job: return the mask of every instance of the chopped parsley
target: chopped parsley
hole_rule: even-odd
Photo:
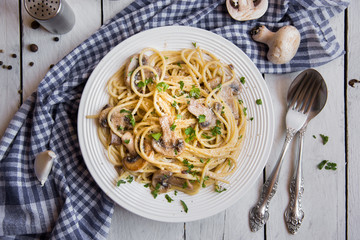
[[[181,203],[183,207],[185,212],[187,213],[188,212],[188,208],[186,204],[183,200],[180,200]]]
[[[245,107],[244,106],[243,111],[243,112],[246,117],[247,113],[247,108]]]
[[[168,59],[168,57],[166,56],[163,57],[166,59]]]
[[[245,84],[246,80],[245,82],[245,77],[241,77],[240,80],[241,83],[244,84]]]
[[[126,139],[128,140],[124,140],[125,144],[128,144],[130,141],[130,139]]]
[[[336,170],[337,168],[337,164],[332,162],[329,162],[328,160],[324,160],[317,165],[318,169],[320,169],[320,170],[324,168],[325,165],[325,169],[328,170]]]
[[[177,102],[175,101],[170,105],[175,108],[177,107]]]
[[[128,183],[131,183],[133,180],[134,179],[132,175],[130,175],[126,178]]]
[[[170,204],[172,201],[175,201],[167,194],[166,193],[165,197]]]
[[[221,90],[222,84],[220,82],[220,84],[216,86],[216,90],[217,89]]]
[[[257,99],[256,102],[257,105],[262,105],[262,99]]]
[[[152,133],[151,135],[157,142],[159,140],[162,135],[163,134],[159,132],[157,133]]]
[[[177,126],[173,123],[170,127],[171,131],[174,131],[176,127]]]
[[[136,122],[135,121],[134,117],[130,114],[126,116],[130,121],[130,122],[134,128]]]
[[[128,74],[128,76],[131,76],[134,71],[129,71]]]
[[[131,112],[125,109],[121,109],[120,112],[121,113],[127,113],[131,114]]]
[[[137,85],[137,87],[141,88],[151,83],[153,83],[153,78],[151,77],[147,79],[144,80],[146,81],[140,81]]]
[[[117,183],[118,188],[121,184],[125,184],[126,182],[126,181],[121,179],[121,181],[120,179]]]
[[[176,190],[175,189],[174,194],[176,197],[178,192]]]
[[[192,42],[192,44],[196,49],[196,42]]]
[[[243,100],[239,99],[238,101],[241,106],[243,104]]]
[[[206,188],[205,180],[206,182],[209,178],[209,176],[205,176],[203,179],[202,187],[205,188]]]
[[[184,84],[184,82],[182,81],[179,82],[180,86],[180,89],[183,90]]]
[[[212,135],[214,136],[221,135],[221,128],[219,126],[215,126],[215,127],[211,129]]]
[[[322,139],[323,145],[324,145],[328,142],[329,138],[329,137],[322,134],[320,134],[320,136]]]
[[[159,92],[165,91],[164,92],[169,88],[169,85],[168,84],[164,82],[161,82],[157,84],[156,87]]]
[[[191,171],[194,167],[194,165],[189,163],[187,159],[185,159],[184,158],[183,163],[187,168],[188,166],[188,170],[185,171],[189,173],[191,172]]]
[[[215,185],[215,192],[221,193],[222,192],[226,191],[227,189],[221,186],[217,185]]]
[[[252,117],[250,117],[250,121],[253,121],[254,118]]]
[[[157,197],[159,192],[160,186],[160,185],[161,184],[157,183],[155,188],[152,192],[151,190],[151,193],[155,199]]]
[[[315,135],[311,136],[315,139],[316,139],[316,136]]]
[[[231,166],[231,161],[232,160],[228,159],[228,164],[230,168]]]
[[[177,155],[178,155],[178,153],[177,149],[174,149],[174,154]]]
[[[198,121],[200,123],[206,122],[205,121],[205,117],[206,119],[205,115],[201,114],[200,116],[199,114]]]
[[[206,139],[211,139],[211,136],[205,135],[207,134],[202,134],[201,136]]]
[[[189,93],[189,96],[194,98],[197,99],[200,97],[200,89],[198,88],[194,85],[193,84],[192,88]]]
[[[118,126],[117,130],[120,131],[120,130],[124,130],[125,129],[121,126]]]
[[[184,189],[188,188],[188,184],[186,180],[183,184],[182,188]]]
[[[195,130],[191,127],[189,127],[185,129],[185,134],[188,136],[185,140],[187,143],[195,139],[196,135]]]
[[[181,119],[182,117],[182,116],[178,114],[179,115],[176,115],[177,120],[178,119]]]
[[[148,183],[143,186],[146,188],[147,188],[151,185]]]
[[[177,64],[181,69],[181,63],[179,62]]]

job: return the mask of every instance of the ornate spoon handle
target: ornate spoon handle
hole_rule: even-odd
[[[303,178],[302,173],[302,152],[304,139],[304,135],[306,130],[306,127],[302,129],[301,128],[299,136],[300,140],[299,157],[297,167],[292,180],[290,184],[290,201],[288,206],[284,214],[286,223],[288,230],[291,234],[296,234],[301,225],[302,221],[304,217],[304,213],[301,206],[301,200],[304,190]]]
[[[293,138],[297,130],[290,128],[287,129],[286,137],[280,156],[269,178],[268,178],[263,186],[259,201],[249,212],[249,217],[250,229],[254,232],[259,230],[267,221],[269,217],[268,209],[270,201],[276,192],[279,178],[279,174],[284,157],[289,145]]]

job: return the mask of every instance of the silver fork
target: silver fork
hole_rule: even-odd
[[[297,232],[301,225],[304,215],[301,204],[301,200],[304,190],[304,183],[302,172],[302,152],[304,140],[304,135],[306,131],[307,126],[311,119],[313,118],[322,110],[326,103],[327,95],[327,88],[324,80],[320,73],[313,69],[309,69],[305,72],[308,74],[311,74],[312,81],[314,81],[315,87],[312,88],[312,93],[308,96],[311,97],[309,104],[306,106],[304,106],[304,112],[308,115],[306,122],[303,127],[299,131],[299,154],[297,164],[292,179],[290,183],[290,200],[288,206],[285,211],[284,215],[288,230],[291,234],[295,234]],[[297,82],[295,78],[294,82]]]
[[[268,210],[270,201],[276,192],[282,163],[290,143],[295,135],[306,123],[308,106],[312,104],[311,97],[313,88],[316,87],[316,82],[311,80],[311,76],[304,71],[293,82],[297,81],[300,84],[291,84],[291,85],[288,91],[288,110],[286,116],[286,136],[281,153],[274,169],[269,177],[264,184],[262,190],[259,200],[255,206],[249,211],[249,222],[251,231],[255,232],[262,228],[269,218],[269,214]]]

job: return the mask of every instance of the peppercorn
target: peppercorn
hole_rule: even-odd
[[[50,70],[53,66],[54,68],[54,64],[51,64],[50,66]]]
[[[30,62],[29,65],[29,66],[33,66],[34,64],[34,62]]]
[[[35,44],[31,44],[30,46],[30,50],[33,52],[37,52],[38,50],[38,46]]]
[[[33,21],[31,24],[31,27],[32,29],[36,29],[40,27],[40,25],[37,21]]]
[[[6,67],[8,68],[6,69],[11,70],[12,68],[12,66],[10,65]]]
[[[53,39],[56,43],[57,41],[58,43],[59,39],[58,37],[54,37]]]
[[[4,64],[2,63],[4,62],[0,61],[0,66]]]
[[[16,58],[18,56],[15,54],[11,54],[11,57]]]

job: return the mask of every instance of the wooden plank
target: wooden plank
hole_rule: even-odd
[[[1,118],[0,125],[0,138],[2,137],[10,121],[20,105],[21,96],[18,92],[21,87],[20,59],[21,55],[20,48],[20,36],[19,13],[19,2],[12,0],[4,0],[0,2],[0,44],[0,60],[3,64],[0,68],[0,114]],[[3,68],[4,65],[11,65],[12,69],[10,70]],[[17,54],[16,58],[11,57],[10,54]]]
[[[296,158],[298,141],[294,141],[292,146],[284,162],[277,193],[273,199],[270,209],[270,219],[267,225],[267,239],[319,239],[345,239],[346,218],[345,205],[345,142],[344,95],[344,56],[316,69],[324,76],[328,89],[328,97],[327,104],[320,114],[310,122],[305,137],[303,156],[303,169],[305,186],[302,204],[305,215],[301,228],[295,236],[291,236],[287,231],[284,219],[284,213],[289,201],[288,187]],[[286,95],[288,87],[298,73],[283,75],[267,75],[266,80],[273,92],[278,92],[274,96],[274,106],[280,108],[276,117],[276,121],[284,122],[286,107]],[[340,14],[331,20],[331,24],[340,44],[344,47],[344,14]],[[336,171],[319,170],[316,165],[324,159],[337,163],[338,167]],[[267,170],[269,174],[274,165],[281,147],[278,146],[277,154],[273,155],[273,159],[268,164]],[[329,135],[329,142],[324,146],[321,141],[319,134]],[[285,124],[281,125],[285,133]],[[284,137],[282,133],[281,145]],[[317,136],[316,140],[311,136]],[[275,137],[279,140],[279,135]]]
[[[67,0],[67,2],[74,11],[76,20],[74,27],[71,31],[63,35],[56,35],[49,32],[42,28],[43,27],[34,30],[30,26],[33,20],[27,13],[23,5],[22,7],[23,31],[23,73],[24,99],[26,99],[32,92],[36,90],[38,85],[50,68],[50,64],[55,64],[100,27],[101,23],[101,0],[89,0],[85,1]],[[35,44],[39,47],[37,52],[32,52],[28,49],[30,44]],[[57,42],[53,40],[54,37],[58,37],[59,41]],[[28,65],[31,61],[35,64],[32,66]]]
[[[360,116],[360,84],[358,83],[354,87],[347,86],[347,136],[348,134],[347,143],[348,150],[347,154],[348,160],[347,164],[348,174],[348,204],[347,208],[348,212],[348,239],[355,239],[359,238],[360,208],[359,199],[360,201],[360,191],[359,187],[360,179],[360,163],[359,159],[360,153],[359,144],[360,128],[358,127]],[[360,80],[359,68],[358,64],[359,60],[360,44],[358,39],[360,35],[360,28],[359,26],[360,16],[358,12],[360,8],[360,1],[352,1],[348,9],[348,62],[348,66],[347,81],[354,79]]]

